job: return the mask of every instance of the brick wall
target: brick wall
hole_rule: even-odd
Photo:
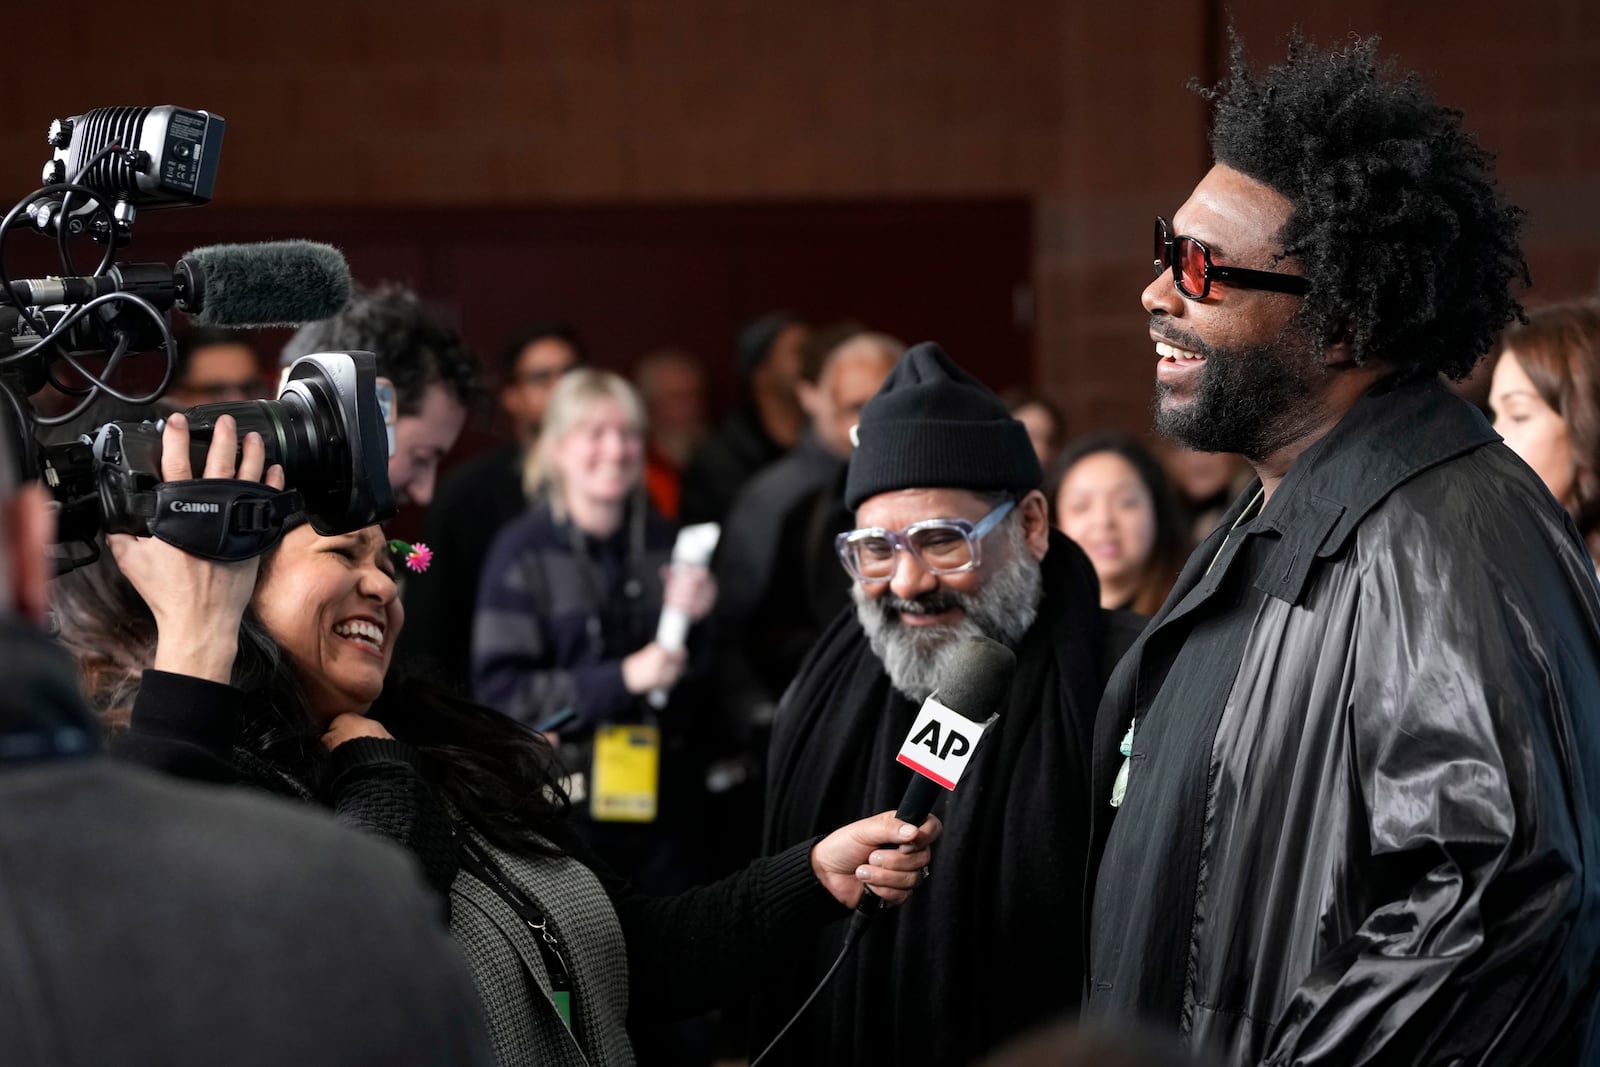
[[[1038,0],[823,0],[783,5],[757,0],[502,0],[214,2],[13,24],[0,132],[0,186],[24,193],[46,155],[40,134],[49,118],[104,104],[172,102],[209,107],[227,116],[231,128],[218,200],[233,206],[458,205],[1024,195],[1035,201],[1036,379],[1063,400],[1075,424],[1144,427],[1153,362],[1136,297],[1147,275],[1148,217],[1174,208],[1206,166],[1204,109],[1182,86],[1191,75],[1214,76],[1222,43],[1220,0],[1093,4]],[[1421,69],[1499,156],[1511,194],[1534,213],[1528,244],[1540,300],[1593,289],[1600,265],[1600,5],[1588,0],[1532,0],[1515,6],[1440,0],[1352,0],[1300,18],[1320,37],[1378,30],[1404,63]],[[1230,11],[1259,58],[1276,58],[1288,19],[1280,2],[1233,0]]]

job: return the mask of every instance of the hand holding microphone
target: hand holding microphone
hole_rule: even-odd
[[[663,604],[654,645],[669,653],[681,653],[685,646],[689,626],[710,611],[715,598],[715,585],[710,576],[708,568],[720,534],[720,526],[714,522],[687,526],[679,531],[673,550],[669,573],[666,578]],[[658,709],[665,707],[671,687],[678,680],[675,674],[671,679],[651,686],[648,697],[651,706]]]
[[[665,567],[664,582],[664,608],[681,612],[688,626],[700,621],[708,615],[714,606],[718,588],[709,567],[704,564],[675,562]]]
[[[1016,655],[1002,643],[976,636],[962,643],[939,681],[939,688],[923,703],[897,759],[916,772],[896,812],[882,814],[839,828],[812,848],[812,867],[818,878],[842,904],[858,899],[838,956],[818,986],[763,1051],[750,1062],[757,1067],[810,1007],[857,943],[873,917],[889,905],[903,903],[930,874],[931,843],[942,833],[942,821],[928,813],[942,789],[954,789],[987,730],[1007,701],[1016,667]],[[851,860],[866,857],[850,874]]]
[[[856,907],[868,887],[884,907],[904,903],[924,878],[931,859],[931,846],[942,833],[942,824],[936,816],[929,816],[919,825],[901,822],[893,812],[884,813],[843,826],[816,844],[811,851],[811,864],[816,877],[842,905]]]
[[[1016,655],[1003,644],[981,636],[964,640],[941,678],[939,687],[924,701],[896,760],[915,771],[895,815],[902,823],[919,824],[926,820],[941,790],[953,790],[973,756],[987,727],[995,720],[1007,701],[1016,668]],[[853,940],[887,901],[871,889],[861,897],[846,940]]]
[[[680,678],[686,665],[687,655],[681,648],[669,650],[659,640],[653,641],[623,659],[621,666],[624,686],[628,692],[635,694],[648,693],[652,694],[669,690]]]

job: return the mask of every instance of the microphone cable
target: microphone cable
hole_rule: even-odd
[[[840,952],[821,980],[797,1011],[759,1054],[751,1062],[749,1067],[757,1067],[762,1061],[794,1026],[817,998],[858,943],[872,916],[884,908],[880,900],[876,909],[867,910],[863,907],[872,896],[870,890],[864,889],[863,899],[852,916]]]
[[[948,705],[930,695],[918,719],[932,708],[955,720],[976,728],[980,740],[984,727],[999,713],[1008,697],[1016,668],[1016,654],[1001,642],[979,636],[963,640],[936,693],[943,693]],[[887,907],[865,886],[837,957],[809,997],[749,1066],[756,1067],[805,1013],[850,954],[873,919]],[[902,821],[916,826],[925,821],[942,789],[952,788],[961,768],[946,769],[951,781],[936,781],[916,763],[907,760],[903,751],[899,759],[915,771],[895,815]],[[963,750],[969,759],[976,744]],[[906,744],[915,744],[914,736]]]

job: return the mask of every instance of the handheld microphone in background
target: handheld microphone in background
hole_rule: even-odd
[[[708,566],[720,536],[720,526],[716,523],[702,523],[685,527],[678,532],[671,558],[671,566]],[[678,651],[684,647],[691,620],[681,609],[669,605],[662,608],[655,639],[664,648],[670,651]],[[665,707],[669,694],[669,689],[659,688],[649,692],[647,699],[652,707],[658,709]]]

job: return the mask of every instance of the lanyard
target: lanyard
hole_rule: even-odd
[[[552,995],[558,1010],[569,1029],[572,1025],[571,1014],[572,978],[561,951],[561,945],[547,917],[507,878],[489,856],[466,834],[451,828],[452,839],[463,866],[483,883],[496,891],[517,914],[538,935],[536,939],[550,978]]]

